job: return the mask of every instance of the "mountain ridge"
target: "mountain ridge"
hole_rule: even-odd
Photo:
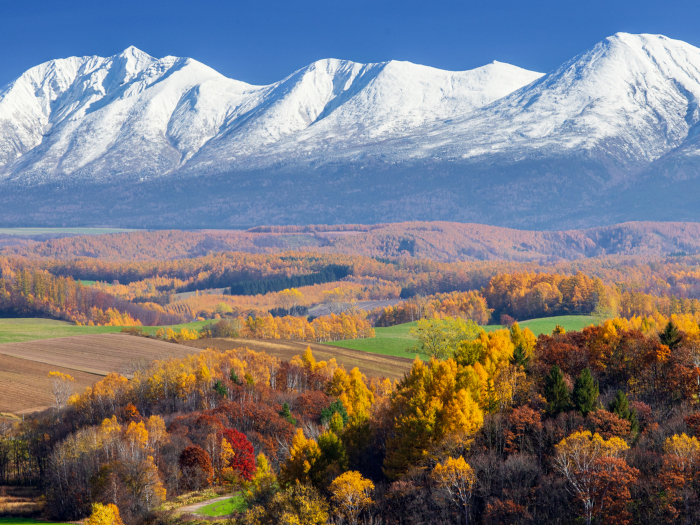
[[[700,220],[697,203],[700,195],[700,48],[662,36],[616,33],[544,75],[497,62],[464,72],[450,72],[400,61],[366,64],[336,59],[319,60],[268,86],[255,86],[227,78],[195,60],[172,57],[156,59],[132,47],[115,56],[62,59],[37,66],[0,90],[0,220],[6,224],[103,224],[106,215],[116,227],[187,227],[298,223],[391,222],[417,220],[453,220],[517,227],[552,229],[575,228],[635,220]]]

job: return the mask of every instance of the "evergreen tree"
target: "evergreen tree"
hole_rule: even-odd
[[[296,419],[291,415],[289,404],[285,402],[283,405],[282,411],[279,412],[280,417],[281,416],[293,425],[296,425]]]
[[[231,368],[230,373],[230,379],[233,383],[238,384],[239,384],[239,379],[236,373],[234,368]]]
[[[228,391],[224,385],[223,384],[221,380],[217,380],[214,386],[214,390],[218,393],[223,397],[226,398],[228,395]]]
[[[515,347],[511,360],[511,364],[512,364],[526,368],[529,362],[529,358],[527,355],[526,349],[523,343],[518,343]]]
[[[614,399],[609,405],[609,411],[630,422],[632,432],[638,432],[639,428],[635,410],[630,408],[627,396],[620,390],[618,390]]]
[[[330,404],[328,408],[322,409],[321,414],[321,423],[325,425],[325,424],[330,423],[334,413],[338,413],[342,417],[343,425],[347,425],[349,417],[348,413],[341,400],[338,399]]]
[[[587,368],[582,371],[580,375],[576,380],[573,392],[573,400],[575,408],[584,416],[596,409],[599,393],[598,382],[594,380],[589,369]]]
[[[545,387],[544,392],[547,403],[547,410],[552,416],[570,409],[569,393],[563,374],[558,365],[553,365],[549,373],[545,378]]]
[[[660,334],[659,337],[661,343],[667,346],[672,350],[676,348],[681,340],[682,336],[675,324],[671,321],[669,321],[666,326],[663,333]]]

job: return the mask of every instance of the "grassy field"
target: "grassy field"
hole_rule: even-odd
[[[131,229],[99,228],[0,228],[0,234],[8,235],[29,236],[60,233],[67,234],[94,235],[118,233],[136,231]]]
[[[0,517],[0,525],[65,525],[65,524],[53,522],[41,521],[35,520],[37,519],[18,517]]]
[[[32,318],[23,318],[13,319],[0,319],[0,343],[20,342],[83,335],[111,333],[117,333],[122,331],[123,327],[105,326],[78,326],[68,322],[55,320]],[[216,321],[196,321],[194,322],[170,326],[177,331],[184,327],[199,330],[203,326]],[[158,329],[167,327],[141,327],[145,333],[154,335]]]
[[[233,497],[226,500],[217,502],[203,507],[196,512],[199,514],[214,517],[228,516],[235,511],[242,512],[246,508],[244,499],[239,493]]]
[[[415,345],[417,341],[409,332],[418,323],[414,322],[386,328],[375,328],[376,338],[366,339],[347,340],[325,343],[323,344],[386,355],[404,357],[415,357],[416,354],[406,352],[407,349]],[[588,316],[559,316],[525,321],[518,323],[522,328],[527,327],[537,336],[543,333],[550,334],[558,324],[562,326],[568,331],[578,330],[595,323],[595,318]],[[487,331],[492,331],[502,329],[501,325],[489,325],[482,327]],[[427,358],[425,354],[418,354],[422,358]]]

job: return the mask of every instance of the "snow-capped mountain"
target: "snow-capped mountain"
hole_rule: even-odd
[[[288,142],[303,144],[302,134],[312,128],[315,140],[341,142],[346,146],[372,143],[401,136],[425,124],[459,116],[498,99],[542,75],[497,62],[468,72],[448,72],[404,62],[362,64],[338,60],[321,60],[270,86],[253,86],[227,78],[195,60],[171,57],[156,59],[132,47],[111,58],[87,57],[51,61],[31,69],[0,92],[0,165],[6,178],[39,182],[68,178],[94,179],[162,175],[183,166],[206,146],[207,162],[228,167],[238,158],[254,157],[283,142],[288,150]]]
[[[364,64],[332,59],[318,61],[269,86],[255,86],[229,79],[195,60],[176,57],[154,58],[132,47],[111,58],[87,57],[56,60],[35,67],[0,90],[0,211],[0,220],[26,223],[28,213],[39,223],[58,216],[72,223],[103,223],[106,212],[114,225],[247,225],[264,223],[357,222],[439,219],[560,229],[638,219],[700,220],[700,49],[660,35],[615,34],[545,75],[497,62],[470,71],[450,72],[404,62]]]

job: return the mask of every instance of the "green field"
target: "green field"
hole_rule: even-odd
[[[199,509],[197,513],[212,517],[228,516],[235,511],[242,512],[246,507],[245,502],[241,494],[236,494],[234,497],[208,505]]]
[[[32,318],[0,319],[0,343],[17,342],[92,334],[115,333],[121,332],[124,327],[114,326],[78,326],[68,322],[55,320]],[[216,321],[197,321],[189,323],[171,326],[176,332],[184,327],[199,330],[203,326]],[[140,327],[146,333],[154,336],[158,329],[163,327]]]
[[[103,228],[0,228],[0,234],[8,235],[29,236],[48,234],[69,234],[92,235],[108,234],[125,232],[138,231],[131,229]]]
[[[376,337],[369,339],[360,339],[329,342],[324,344],[368,352],[403,357],[415,357],[405,350],[416,344],[417,340],[408,333],[417,323],[413,322],[386,328],[375,328]],[[536,319],[519,322],[521,328],[528,327],[537,336],[543,333],[550,334],[558,324],[564,327],[566,331],[579,330],[596,322],[596,318],[589,316],[559,316],[547,318]],[[502,325],[489,325],[482,327],[487,331],[502,329]],[[428,357],[423,354],[418,354],[423,358]]]
[[[46,521],[39,521],[27,518],[0,518],[0,525],[66,525],[62,523],[53,523]]]

